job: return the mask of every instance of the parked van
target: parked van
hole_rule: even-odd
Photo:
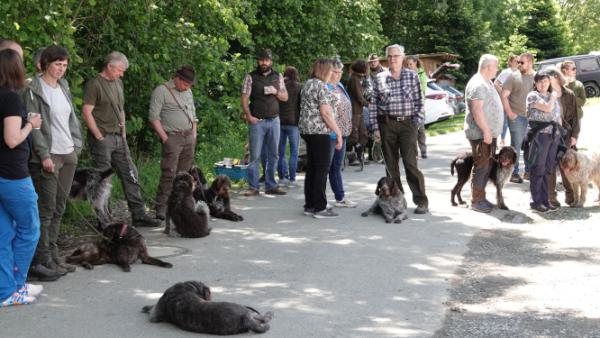
[[[584,84],[587,97],[591,97],[600,96],[600,55],[594,53],[592,54],[555,58],[542,61],[536,63],[538,69],[543,69],[555,66],[566,60],[573,60],[576,64],[577,70],[577,74],[576,78]]]

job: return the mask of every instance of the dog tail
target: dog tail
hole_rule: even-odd
[[[450,167],[451,171],[451,175],[454,176],[454,172],[455,166],[457,159],[455,158],[451,163]]]
[[[143,306],[142,311],[142,313],[150,313],[152,310],[154,306],[155,305],[146,305],[148,306]]]

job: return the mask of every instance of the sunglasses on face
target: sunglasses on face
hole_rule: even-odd
[[[522,65],[526,63],[526,61],[518,61],[517,64]]]

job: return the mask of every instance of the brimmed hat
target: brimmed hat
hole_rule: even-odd
[[[256,58],[258,60],[262,60],[267,59],[271,60],[272,58],[272,53],[270,49],[262,49],[257,53]]]
[[[377,54],[375,53],[371,53],[373,54],[370,54],[367,61],[370,62],[375,61],[379,61],[379,58]]]
[[[191,66],[183,66],[176,71],[176,76],[185,81],[191,84],[195,84],[196,82],[195,75],[195,71],[193,67]]]

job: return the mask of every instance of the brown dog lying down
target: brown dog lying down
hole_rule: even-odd
[[[273,317],[273,312],[268,312],[262,315],[252,308],[228,302],[211,302],[211,290],[200,281],[188,281],[178,283],[167,289],[156,305],[152,306],[143,306],[142,312],[149,313],[151,322],[170,322],[187,331],[220,335],[229,335],[248,332],[264,333],[270,328],[268,323]]]
[[[171,193],[168,199],[166,219],[165,233],[170,236],[177,237],[196,238],[209,236],[211,229],[208,225],[208,219],[209,209],[205,202],[195,202],[193,194],[195,185],[193,177],[189,173],[181,171],[175,176]],[[174,227],[170,226],[172,221]]]
[[[84,243],[75,250],[70,256],[66,257],[67,262],[73,264],[78,264],[87,269],[93,269],[93,265],[100,265],[109,263],[116,264],[122,267],[125,272],[130,272],[130,265],[140,259],[144,264],[155,265],[167,268],[171,268],[172,264],[149,256],[144,239],[140,233],[134,228],[123,223],[115,223],[106,227],[103,232],[103,238],[95,242]]]
[[[230,199],[231,181],[226,175],[218,175],[213,181],[209,188],[206,179],[200,168],[192,167],[189,172],[193,177],[196,184],[193,194],[194,198],[197,202],[202,201],[206,203],[210,212],[210,216],[237,222],[243,220],[242,216],[232,211]]]
[[[505,205],[502,192],[504,185],[511,175],[516,161],[516,153],[513,147],[509,146],[505,146],[500,149],[499,153],[494,155],[490,172],[489,179],[496,187],[496,194],[497,204],[500,209],[507,210],[509,208]],[[456,196],[460,204],[465,204],[461,197],[461,191],[464,185],[471,179],[474,162],[472,152],[467,152],[457,156],[451,163],[451,174],[454,175],[455,168],[457,175],[457,182],[451,193],[451,204],[456,207],[455,196]]]

